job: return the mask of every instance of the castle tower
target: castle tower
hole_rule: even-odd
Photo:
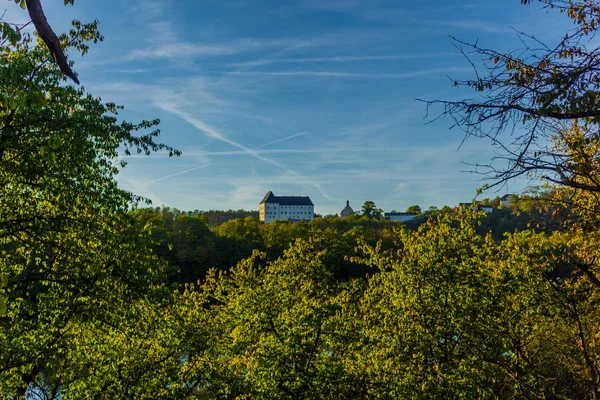
[[[349,202],[347,199],[346,204],[346,205],[340,213],[340,217],[346,217],[350,215],[354,214],[354,212],[352,208],[350,207]]]

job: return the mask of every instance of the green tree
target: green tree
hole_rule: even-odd
[[[421,209],[419,205],[414,205],[407,208],[406,212],[411,213],[416,213],[420,214],[421,213]]]
[[[525,232],[509,236],[500,243],[476,233],[477,222],[472,210],[463,210],[456,214],[446,214],[421,226],[417,231],[402,230],[398,232],[401,251],[383,252],[379,247],[363,246],[365,258],[361,261],[381,271],[370,278],[359,309],[349,318],[358,332],[352,355],[347,359],[349,371],[360,371],[355,386],[363,388],[368,398],[552,398],[595,398],[597,394],[597,349],[591,338],[599,325],[598,312],[590,295],[590,283],[569,279],[573,266],[567,262],[569,251],[563,238]]]
[[[366,216],[366,217],[374,219],[378,219],[382,218],[383,214],[383,210],[376,207],[375,203],[372,201],[367,201],[363,204],[362,209],[362,215]]]
[[[205,286],[186,293],[191,307],[206,308],[205,300],[210,297],[218,304],[210,309],[213,321],[211,341],[215,347],[200,347],[191,354],[182,368],[189,371],[190,385],[198,393],[205,393],[212,397],[305,399],[352,398],[360,397],[351,375],[347,374],[343,361],[350,343],[350,333],[346,331],[345,310],[356,306],[349,301],[360,291],[360,286],[339,283],[321,259],[328,252],[317,237],[306,241],[297,241],[282,258],[263,266],[262,255],[258,252],[231,270],[229,274],[209,277]],[[206,359],[213,359],[207,366]]]
[[[218,251],[221,255],[220,266],[225,269],[250,256],[254,250],[264,250],[264,245],[265,241],[262,235],[261,224],[258,220],[252,217],[245,217],[247,218],[231,220],[217,227],[216,231],[218,239],[216,243]]]
[[[155,142],[157,121],[143,121],[137,124],[117,121],[117,105],[104,103],[82,90],[64,84],[65,76],[57,69],[46,49],[26,38],[17,44],[0,48],[0,166],[0,275],[6,276],[6,284],[0,290],[0,296],[6,298],[7,314],[0,319],[0,393],[9,398],[22,398],[28,390],[44,391],[50,399],[68,391],[67,385],[84,387],[94,379],[93,372],[76,362],[76,354],[86,352],[88,343],[79,343],[76,352],[72,348],[74,336],[82,325],[88,330],[99,324],[115,325],[117,331],[122,315],[135,316],[135,302],[160,296],[160,283],[164,277],[162,264],[150,254],[148,238],[128,212],[131,204],[141,199],[118,188],[115,176],[121,168],[115,163],[121,149],[128,153],[132,150],[147,154],[160,148],[176,155],[176,150]],[[60,36],[66,49],[86,52],[87,42],[100,40],[95,23],[87,25],[75,22],[71,34]],[[68,380],[64,380],[65,368],[73,370]],[[136,135],[150,128],[150,133]],[[93,353],[100,360],[102,353]]]
[[[190,213],[168,208],[147,209],[136,210],[135,215],[144,225],[144,229],[150,234],[153,240],[153,250],[156,255],[169,262],[172,267],[169,276],[169,281],[183,284],[187,282],[193,282],[203,277],[209,269],[218,265],[219,261],[216,246],[217,237],[214,232],[209,229],[207,220],[204,214],[191,212]]]

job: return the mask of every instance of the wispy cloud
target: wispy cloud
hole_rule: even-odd
[[[340,71],[323,71],[305,70],[283,71],[239,71],[225,72],[229,75],[267,76],[300,77],[304,76],[309,77],[323,77],[357,79],[404,79],[417,77],[427,75],[431,75],[458,72],[471,72],[472,69],[461,67],[447,67],[443,68],[428,69],[401,73],[383,73],[379,74],[371,73],[359,73]]]
[[[247,207],[247,204],[251,204],[256,203],[258,199],[263,198],[265,191],[264,185],[254,182],[249,182],[245,180],[237,183],[235,188],[230,194],[230,198],[232,202],[229,207],[242,209]]]
[[[151,200],[155,204],[161,204],[165,205],[168,204],[163,198],[155,193],[150,187],[152,183],[138,177],[132,177],[128,178],[120,177],[119,180],[121,184],[125,186],[126,189],[131,191],[135,194]]]
[[[456,21],[445,23],[448,25],[458,28],[472,30],[482,31],[488,33],[514,33],[514,30],[510,27],[496,24],[490,21],[484,20],[464,20],[460,21]]]
[[[263,156],[258,152],[231,139],[214,127],[207,124],[203,121],[180,109],[174,104],[165,101],[155,102],[156,106],[179,117],[207,135],[209,137],[228,144],[232,146],[240,149],[242,154],[246,154],[276,167],[293,176],[302,178],[302,176],[295,171],[288,168],[279,162]],[[315,183],[310,184],[320,192],[323,197],[327,198],[328,196],[321,186]]]
[[[115,73],[126,74],[136,74],[145,73],[155,70],[153,69],[144,69],[138,68],[136,69],[107,69],[103,71],[106,72]]]
[[[442,53],[423,54],[405,55],[371,55],[353,56],[349,55],[345,56],[315,57],[281,58],[260,59],[258,60],[235,63],[230,64],[231,66],[246,67],[269,65],[273,64],[298,63],[335,63],[356,62],[367,61],[406,60],[417,59],[440,58],[456,55],[455,53],[447,52]]]
[[[291,149],[270,149],[262,150],[243,147],[243,150],[219,151],[193,152],[183,152],[187,156],[225,156],[248,155],[256,156],[282,154],[298,154],[343,153],[376,152],[393,152],[406,151],[406,147],[392,147],[370,148],[364,148],[360,147],[352,148],[337,147],[327,148]],[[120,158],[148,158],[144,155],[134,155],[126,156],[124,155]],[[153,156],[163,156],[168,157],[168,153],[158,153]],[[225,142],[230,144],[235,143],[228,140]],[[202,125],[197,126],[197,129],[204,130],[198,126],[202,126]],[[192,122],[186,119],[186,121],[194,125]],[[241,145],[235,146],[240,147]]]
[[[158,0],[139,0],[132,3],[131,12],[132,10],[132,15],[139,17],[141,15],[147,18],[153,18],[158,17],[165,12],[165,2]]]
[[[210,44],[200,44],[174,40],[167,43],[156,45],[152,45],[144,49],[133,50],[126,58],[128,60],[147,58],[187,58],[203,56],[228,56],[243,53],[266,50],[279,49],[298,49],[316,46],[322,43],[318,40],[292,38],[272,39],[254,38],[248,38],[233,41]]]

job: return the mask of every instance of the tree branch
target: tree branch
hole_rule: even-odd
[[[59,68],[65,75],[73,80],[76,84],[80,83],[77,77],[69,65],[60,42],[58,38],[50,26],[47,20],[41,5],[40,0],[26,0],[27,9],[31,19],[40,37],[46,44]]]

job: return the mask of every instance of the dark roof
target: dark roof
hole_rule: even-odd
[[[271,191],[268,191],[261,202],[258,204],[269,203],[275,203],[274,198],[275,200],[275,197]]]
[[[265,203],[274,203],[282,205],[305,205],[314,206],[314,205],[308,196],[276,196],[270,191],[266,193],[266,194],[260,204]]]
[[[354,212],[354,210],[350,207],[349,202],[349,200],[347,200],[346,203],[346,205],[342,210],[340,214],[345,213],[349,213],[353,214]]]

